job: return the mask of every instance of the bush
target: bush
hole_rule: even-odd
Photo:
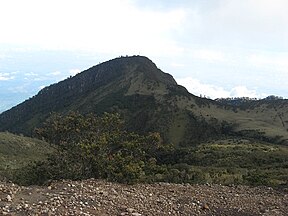
[[[67,179],[71,179],[75,180],[89,178],[103,178],[124,183],[134,183],[148,179],[148,175],[146,176],[145,172],[150,170],[151,160],[157,161],[155,157],[157,152],[164,148],[159,133],[151,133],[146,136],[139,135],[134,133],[125,131],[119,115],[105,113],[101,118],[91,114],[85,116],[78,113],[72,112],[65,116],[54,114],[46,121],[42,128],[36,129],[37,135],[51,144],[57,150],[48,156],[47,161],[32,164],[23,169],[16,172],[14,179],[16,182],[24,184],[42,184],[49,180]]]

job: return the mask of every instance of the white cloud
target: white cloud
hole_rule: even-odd
[[[39,90],[41,90],[46,87],[45,85],[41,85],[40,87],[39,85]]]
[[[61,72],[59,71],[56,71],[49,73],[49,75],[56,76],[62,75],[61,74]]]
[[[9,73],[0,73],[0,81],[4,81],[11,80],[15,78],[16,77]]]
[[[266,94],[258,94],[256,90],[254,89],[249,89],[245,86],[236,86],[231,89],[229,93],[230,93],[230,96],[228,97],[244,97],[257,98],[261,98],[266,96]]]
[[[288,25],[286,21],[288,18],[287,7],[288,9],[288,1],[284,0],[237,0],[218,0],[219,4],[211,10],[204,14],[205,7],[201,13],[201,18],[202,26],[200,36],[202,36],[204,40],[210,40],[210,43],[214,43],[231,46],[231,45],[240,47],[261,48],[271,48],[271,46],[276,46],[279,48],[287,47]]]
[[[79,69],[71,69],[70,68],[69,73],[71,76],[75,76],[77,74],[81,72],[81,70]]]
[[[220,87],[208,84],[201,83],[199,80],[191,78],[192,77],[188,77],[186,78],[182,78],[176,79],[177,83],[186,87],[189,92],[195,95],[200,96],[200,95],[205,96],[203,95],[208,96],[214,99],[214,98],[223,97],[230,97],[230,93],[222,88],[223,87]]]
[[[185,77],[187,78],[182,78],[176,79],[177,83],[184,86],[191,93],[198,96],[204,96],[209,97],[213,99],[219,98],[238,97],[239,97],[262,98],[267,96],[267,94],[259,93],[254,89],[249,89],[245,86],[237,86],[230,89],[225,89],[221,87],[215,85],[207,84],[203,83],[196,79],[194,79],[190,77]]]
[[[38,76],[38,74],[33,72],[30,72],[23,74],[28,77],[33,77]]]
[[[280,72],[283,72],[288,73],[288,53],[284,53],[266,52],[262,52],[260,53],[255,53],[248,56],[248,63],[252,64],[251,65],[256,67],[265,69],[269,69],[271,72],[276,70]]]
[[[5,54],[0,53],[0,60],[3,60],[7,58],[8,56]]]
[[[9,91],[13,93],[28,93],[29,91],[27,87],[28,87],[28,84],[22,84],[24,85],[15,86],[8,88]]]
[[[185,64],[173,62],[169,65],[175,68],[181,68],[185,66]]]
[[[28,45],[32,44],[49,49],[75,49],[96,50],[100,52],[117,53],[117,52],[131,54],[156,53],[179,52],[178,47],[170,37],[185,17],[185,11],[181,9],[173,9],[166,11],[156,11],[142,10],[134,5],[133,1],[125,0],[109,0],[105,1],[83,0],[60,0],[41,1],[35,0],[11,0],[0,2],[0,23],[1,29],[0,42],[5,43],[24,44]]]
[[[214,50],[204,49],[200,49],[198,50],[194,50],[192,51],[192,55],[191,57],[195,59],[202,60],[209,62],[226,62],[228,60],[224,53],[222,51]]]

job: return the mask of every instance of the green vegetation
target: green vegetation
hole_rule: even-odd
[[[155,131],[159,132],[165,142],[183,146],[190,146],[223,136],[232,135],[284,145],[288,145],[288,101],[274,96],[269,97],[263,100],[258,100],[246,98],[222,99],[215,101],[209,99],[196,97],[188,92],[184,87],[177,85],[172,76],[159,70],[153,62],[144,56],[131,56],[118,58],[95,66],[72,77],[42,89],[38,94],[15,107],[0,114],[0,131],[7,131],[19,134],[20,133],[31,136],[35,127],[41,127],[42,123],[48,118],[51,112],[66,114],[71,111],[76,111],[82,114],[93,113],[100,116],[105,112],[115,112],[120,113],[126,123],[126,129],[142,134],[146,134]]]
[[[113,181],[132,183],[145,180],[149,175],[149,173],[153,174],[152,170],[157,168],[155,155],[159,152],[165,151],[166,146],[162,145],[160,137],[158,133],[152,133],[146,136],[142,136],[134,133],[123,130],[123,123],[117,114],[104,114],[101,118],[91,114],[86,116],[72,112],[65,116],[55,114],[51,116],[42,128],[36,130],[37,134],[52,144],[56,150],[50,155],[46,161],[38,162],[18,171],[13,180],[18,183],[27,184],[40,184],[50,179],[64,179],[103,178]]]
[[[280,185],[288,185],[288,148],[283,146],[273,145],[265,143],[260,143],[252,141],[232,138],[234,139],[220,140],[202,144],[194,148],[178,149],[176,154],[170,156],[174,159],[172,166],[176,167],[179,166],[179,171],[182,171],[182,181],[194,182],[195,174],[192,173],[198,172],[196,182],[200,180],[205,182],[227,184],[269,185],[273,186]]]
[[[94,177],[129,183],[144,181],[163,181],[201,183],[209,182],[225,184],[278,185],[287,185],[288,107],[288,100],[270,96],[264,100],[252,100],[245,98],[224,99],[216,101],[197,97],[191,94],[182,86],[178,86],[172,76],[159,70],[151,60],[141,56],[118,58],[95,66],[72,77],[43,89],[35,96],[8,111],[0,113],[0,131],[8,131],[32,136],[35,126],[39,128],[37,132],[40,139],[44,139],[55,149],[46,160],[41,160],[48,144],[38,145],[44,147],[37,150],[36,145],[26,149],[25,143],[30,143],[26,138],[17,136],[17,144],[6,140],[5,133],[0,135],[3,146],[0,152],[0,170],[17,170],[12,179],[22,184],[43,183],[50,179],[60,179],[64,178],[77,179]],[[51,112],[59,113],[49,118]],[[119,114],[103,114],[106,112],[114,112]],[[39,161],[28,165],[31,161]]]
[[[47,160],[31,164],[15,173],[13,180],[18,183],[25,184],[42,184],[49,180],[66,179],[102,178],[125,183],[165,181],[179,183],[206,183],[231,184],[266,185],[276,186],[288,184],[288,148],[284,146],[273,145],[266,143],[260,143],[249,139],[232,138],[213,141],[192,147],[183,147],[164,144],[158,133],[151,133],[145,136],[126,131],[119,115],[105,113],[101,118],[92,114],[86,115],[72,112],[65,116],[57,114],[52,115],[41,128],[36,130],[37,134],[53,145],[56,150],[49,156]]]
[[[34,161],[39,161],[44,159],[47,155],[47,153],[51,153],[53,151],[46,142],[40,140],[16,135],[6,132],[1,132],[0,135],[0,179],[7,177],[14,171],[12,170],[20,169],[26,166],[30,163]]]

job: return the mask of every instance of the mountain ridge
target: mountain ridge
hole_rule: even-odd
[[[148,58],[141,56],[133,56],[131,57],[122,57],[111,60],[92,67],[74,76],[44,88],[36,95],[20,104],[4,112],[0,116],[1,130],[11,130],[11,127],[17,128],[11,131],[14,132],[23,131],[16,127],[24,121],[31,121],[32,115],[44,113],[46,116],[45,116],[39,120],[41,121],[47,117],[47,114],[51,112],[58,112],[64,110],[68,107],[66,111],[70,110],[71,106],[76,100],[78,104],[73,109],[77,109],[83,107],[88,112],[92,112],[94,111],[86,107],[86,102],[81,98],[90,98],[98,103],[106,97],[112,89],[116,89],[117,92],[122,91],[126,96],[130,96],[135,93],[139,95],[152,95],[152,87],[158,85],[163,90],[159,90],[158,94],[164,94],[168,87],[177,86],[176,82],[171,75],[163,72]],[[93,94],[94,90],[99,90],[103,94]],[[30,127],[31,131],[34,128]],[[153,94],[158,93],[154,91]]]
[[[247,136],[253,138],[284,143],[288,143],[288,104],[285,100],[280,103],[253,103],[253,106],[241,107],[233,106],[208,99],[200,98],[191,94],[182,86],[178,85],[171,75],[163,72],[149,59],[143,56],[133,56],[129,57],[120,57],[94,66],[74,76],[44,88],[38,94],[13,108],[0,114],[0,131],[8,131],[30,135],[35,127],[39,127],[51,112],[67,113],[71,111],[78,111],[82,113],[94,113],[100,115],[104,112],[120,112],[127,123],[127,128],[142,133],[157,131],[164,137],[165,141],[183,145],[200,142],[205,139],[216,138],[220,136]]]

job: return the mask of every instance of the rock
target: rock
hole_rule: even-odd
[[[8,196],[7,194],[6,199],[8,202],[12,202],[12,198],[9,194]]]
[[[207,203],[206,203],[202,205],[202,209],[205,210],[210,210],[210,209]]]
[[[248,215],[260,215],[262,214],[279,216],[288,211],[287,202],[288,193],[284,191],[280,192],[262,187],[230,186],[230,187],[213,184],[209,187],[205,185],[167,184],[168,183],[126,185],[97,180],[65,181],[56,181],[51,184],[51,188],[47,186],[40,186],[21,187],[14,184],[13,189],[10,183],[0,183],[0,215],[4,215],[3,211],[8,215],[84,215],[119,215],[123,216],[160,215],[202,215],[206,214],[215,215],[239,215],[244,212]]]
[[[125,210],[129,213],[132,213],[136,211],[136,210],[132,208],[128,208]]]
[[[113,187],[111,190],[114,195],[118,195],[118,193]]]
[[[108,192],[104,191],[99,191],[99,194],[104,196],[108,196]]]

